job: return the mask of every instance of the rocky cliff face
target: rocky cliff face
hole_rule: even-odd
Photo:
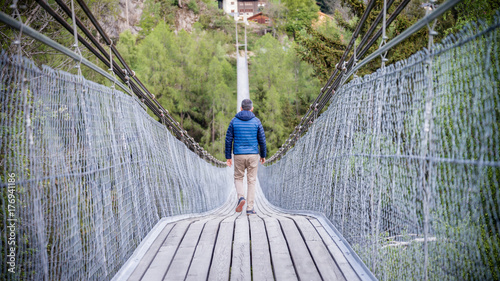
[[[128,29],[133,33],[131,34],[137,34],[140,29],[138,25],[142,15],[145,0],[119,0],[119,12],[117,16],[113,17],[103,17],[103,21],[101,24],[107,34],[112,38],[118,38],[120,33]]]
[[[137,34],[140,30],[139,23],[141,19],[144,8],[145,0],[119,0],[118,15],[116,16],[103,16],[100,22],[107,34],[112,38],[118,38],[120,33],[128,29],[134,34]],[[175,27],[176,31],[185,30],[191,33],[193,26],[193,24],[198,21],[200,16],[207,8],[206,4],[201,1],[197,2],[198,13],[196,13],[188,7],[189,0],[178,0],[178,7],[175,11]]]
[[[177,10],[176,12],[175,21],[175,25],[176,31],[179,31],[183,29],[188,32],[192,31],[193,24],[199,19],[199,16],[189,9],[186,4],[182,4],[182,8]]]

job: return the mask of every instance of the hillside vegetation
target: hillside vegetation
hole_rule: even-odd
[[[224,143],[227,126],[236,113],[236,54],[234,21],[215,7],[216,2],[192,2],[184,8],[195,9],[199,16],[198,22],[194,23],[190,32],[176,29],[177,18],[170,17],[178,8],[178,2],[147,2],[141,23],[142,31],[134,35],[127,31],[121,34],[118,46],[120,51],[140,78],[165,108],[169,110],[177,120],[202,146],[219,159],[224,160]],[[303,114],[311,101],[318,93],[321,84],[319,79],[315,77],[313,67],[300,59],[297,55],[295,42],[284,32],[275,37],[270,34],[260,35],[266,27],[252,24],[248,29],[250,95],[254,102],[256,115],[261,119],[266,132],[269,154],[273,154],[286,139]],[[244,38],[242,25],[239,39]]]

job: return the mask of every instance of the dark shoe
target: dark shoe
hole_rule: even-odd
[[[246,202],[244,197],[240,197],[238,203],[237,207],[236,208],[236,212],[241,212],[243,207],[244,206]]]
[[[247,211],[247,215],[256,214],[255,210],[253,208],[252,210],[247,210],[246,213]]]

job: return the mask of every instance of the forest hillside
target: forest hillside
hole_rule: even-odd
[[[236,113],[236,56],[234,20],[217,8],[217,2],[191,1],[179,8],[178,2],[169,3],[146,0],[140,24],[140,31],[135,34],[127,30],[119,35],[118,49],[136,72],[136,74],[156,97],[161,104],[168,110],[187,132],[207,150],[220,160],[224,160],[224,143],[227,126]],[[252,23],[247,28],[249,64],[250,95],[254,102],[255,114],[262,121],[266,134],[269,155],[273,154],[286,139],[319,91],[322,82],[316,77],[313,67],[298,56],[296,42],[284,31],[275,29],[274,34],[271,26]],[[196,14],[198,20],[186,29],[179,29],[179,20],[174,15],[180,14],[177,9],[187,9]],[[314,9],[309,14],[309,25],[317,15],[318,7],[312,1],[304,1],[303,5],[313,5]],[[239,35],[241,41],[244,37],[244,26],[240,24]]]

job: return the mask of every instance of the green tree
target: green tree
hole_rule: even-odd
[[[317,19],[319,10],[319,8],[314,0],[283,0],[284,5],[287,9],[286,14],[287,23],[286,26],[286,30],[293,33],[295,36],[295,32],[307,26],[311,25],[313,20]]]
[[[119,52],[129,65],[131,67],[134,69],[137,67],[137,48],[136,44],[137,36],[132,34],[129,30],[125,30],[120,36],[120,39],[116,47]]]
[[[317,93],[320,86],[319,80],[315,78],[312,67],[299,59],[295,50],[294,43],[285,38],[282,44],[268,33],[256,42],[256,57],[252,59],[250,71],[250,82],[256,103],[255,113],[262,121],[266,134],[270,154],[274,153],[288,137],[298,123],[302,115],[307,109],[309,104]]]
[[[173,97],[175,93],[174,87],[179,76],[176,70],[174,58],[178,56],[179,51],[175,42],[174,34],[169,29],[165,23],[159,23],[154,29],[141,43],[138,47],[137,61],[141,62],[137,64],[137,75],[147,86],[150,91],[155,94],[157,99],[161,102],[166,109],[173,108]]]
[[[146,86],[189,134],[216,157],[223,158],[225,130],[234,110],[235,99],[235,68],[227,60],[228,44],[231,40],[224,32],[208,30],[198,27],[191,33],[182,30],[176,33],[172,31],[166,22],[160,22],[140,41],[126,31],[122,34],[118,47],[126,60],[131,62],[131,66],[136,69],[136,74]]]

